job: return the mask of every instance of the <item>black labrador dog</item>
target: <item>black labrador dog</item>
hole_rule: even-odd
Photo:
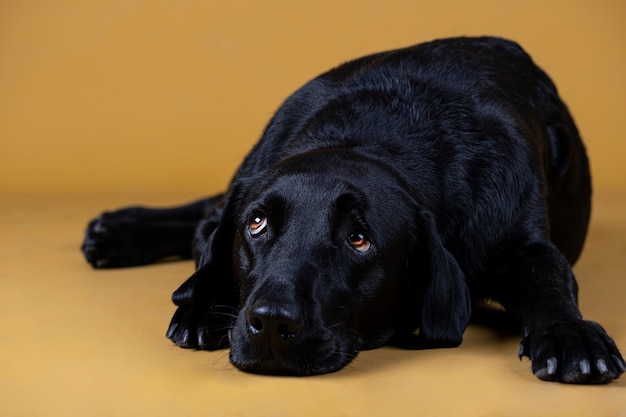
[[[539,379],[572,383],[607,383],[622,374],[626,365],[616,345],[599,324],[583,320],[577,305],[577,285],[571,267],[581,252],[588,225],[591,189],[588,162],[576,126],[550,79],[517,44],[501,38],[448,38],[407,48],[370,55],[344,64],[310,81],[285,101],[266,127],[261,139],[241,165],[227,193],[177,208],[161,209],[134,207],[104,213],[89,224],[82,251],[95,268],[141,265],[172,256],[195,259],[198,269],[172,296],[177,307],[166,336],[181,347],[213,350],[230,346],[231,363],[243,371],[267,374],[310,375],[337,371],[354,359],[358,351],[391,343],[414,349],[459,346],[473,308],[479,300],[495,300],[520,321],[524,332],[518,355],[531,357],[533,372]]]

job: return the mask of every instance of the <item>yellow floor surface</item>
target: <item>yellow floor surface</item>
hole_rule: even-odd
[[[626,377],[605,386],[571,386],[541,382],[531,375],[529,362],[516,360],[518,337],[501,336],[489,329],[471,325],[461,348],[415,352],[386,348],[361,353],[355,363],[334,374],[304,378],[257,376],[236,371],[229,363],[226,351],[208,352],[184,350],[174,346],[163,336],[174,308],[169,299],[171,292],[194,270],[191,261],[117,270],[94,271],[85,263],[78,249],[85,221],[102,209],[142,201],[153,204],[168,204],[186,200],[193,196],[101,196],[2,196],[0,206],[0,417],[69,416],[470,416],[626,416]],[[580,302],[585,317],[601,322],[624,350],[626,346],[626,321],[624,303],[626,296],[626,194],[600,193],[596,198],[593,223],[584,255],[575,270],[581,285]]]

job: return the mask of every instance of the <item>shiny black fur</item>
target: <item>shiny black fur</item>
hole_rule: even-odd
[[[446,39],[368,56],[346,63],[310,81],[285,101],[268,125],[260,141],[243,162],[226,194],[174,209],[130,208],[104,214],[90,224],[82,251],[96,268],[145,264],[167,256],[195,257],[198,271],[172,295],[177,310],[166,335],[182,348],[217,349],[229,346],[231,362],[244,371],[273,374],[313,375],[335,371],[346,365],[362,350],[393,343],[413,349],[458,346],[477,300],[494,299],[521,321],[524,336],[518,355],[531,357],[533,371],[540,379],[576,383],[607,383],[624,372],[624,361],[612,340],[598,324],[583,320],[577,306],[577,286],[571,267],[582,251],[590,212],[590,176],[585,150],[571,116],[548,77],[517,44],[509,41],[487,37]]]

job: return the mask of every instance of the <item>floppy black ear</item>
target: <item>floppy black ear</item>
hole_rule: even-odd
[[[418,216],[418,225],[419,229],[414,257],[416,271],[419,275],[418,279],[422,297],[421,310],[421,319],[418,339],[422,348],[431,347],[449,347],[458,346],[462,341],[463,333],[469,321],[471,313],[471,301],[464,274],[454,257],[445,247],[439,234],[431,214],[427,212],[420,212]]]
[[[194,256],[196,260],[197,271],[180,286],[172,295],[172,301],[178,306],[199,303],[236,303],[236,299],[232,269],[232,253],[236,213],[238,209],[241,192],[241,186],[233,186],[223,205],[217,208],[200,223],[197,230],[194,245]]]

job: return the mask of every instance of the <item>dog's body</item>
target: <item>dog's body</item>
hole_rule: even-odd
[[[231,347],[231,362],[240,369],[260,373],[309,375],[336,371],[350,362],[360,350],[393,343],[412,348],[458,346],[469,319],[473,302],[486,298],[496,300],[522,322],[524,335],[519,354],[531,357],[533,371],[540,379],[579,383],[606,383],[622,374],[625,364],[613,341],[597,323],[582,320],[577,304],[577,285],[570,266],[580,255],[588,226],[591,190],[587,158],[576,128],[551,81],[515,43],[495,38],[452,38],[368,56],[342,65],[309,82],[284,102],[235,176],[228,193],[174,209],[131,208],[104,214],[90,224],[82,251],[96,268],[144,264],[168,256],[195,257],[198,271],[172,295],[177,309],[166,335],[180,346],[204,349]]]

